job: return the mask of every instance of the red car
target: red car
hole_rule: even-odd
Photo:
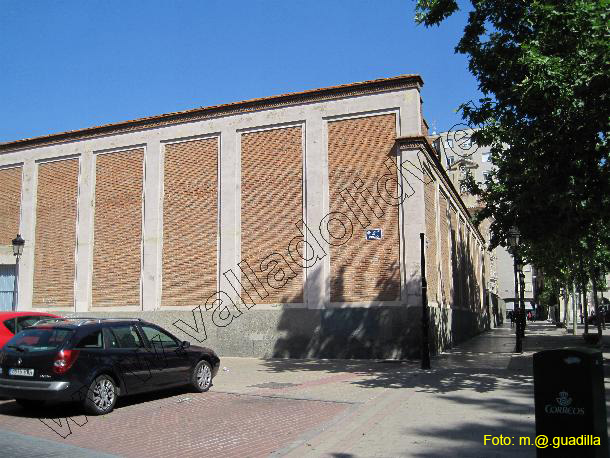
[[[42,312],[0,312],[0,348],[1,350],[5,343],[13,337],[16,333],[42,319],[47,318],[61,318],[58,316],[53,314]]]

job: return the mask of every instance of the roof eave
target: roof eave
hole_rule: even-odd
[[[415,74],[399,75],[399,76],[346,84],[254,99],[169,113],[92,127],[18,140],[0,144],[0,154],[30,147],[35,147],[75,140],[83,139],[153,127],[160,125],[175,124],[224,115],[297,104],[320,100],[334,99],[354,95],[404,89],[412,87],[419,89],[423,85],[423,81],[419,75]]]

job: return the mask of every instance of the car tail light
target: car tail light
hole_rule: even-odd
[[[62,374],[68,371],[72,366],[76,360],[79,354],[79,350],[61,350],[55,358],[53,365],[53,371],[57,374]]]

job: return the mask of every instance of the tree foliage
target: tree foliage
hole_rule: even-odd
[[[509,228],[516,225],[521,233],[524,257],[544,270],[546,274],[566,279],[581,271],[590,278],[610,269],[610,161],[608,138],[610,131],[610,0],[472,0],[467,24],[455,51],[468,56],[470,70],[477,79],[483,96],[477,104],[463,104],[463,115],[470,125],[481,127],[472,137],[479,145],[491,145],[491,159],[496,168],[481,186],[469,178],[467,187],[483,201],[484,209],[476,215],[478,220],[492,217],[492,246],[505,245]],[[429,26],[438,25],[460,8],[455,0],[418,0],[416,22]],[[582,260],[582,270],[577,267],[578,259]]]

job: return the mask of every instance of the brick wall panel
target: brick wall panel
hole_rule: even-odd
[[[38,168],[37,202],[36,209],[36,236],[34,267],[33,298],[32,303],[34,307],[54,306],[59,307],[72,307],[74,303],[75,257],[79,164],[78,158],[40,164]]]
[[[354,234],[343,246],[330,246],[331,278],[331,302],[341,302],[393,301],[400,299],[399,241],[398,222],[398,208],[387,204],[378,197],[376,183],[388,171],[384,164],[385,160],[390,157],[396,136],[396,122],[395,115],[380,115],[367,117],[329,122],[328,127],[329,195],[330,212],[337,211],[345,213],[353,222]],[[381,219],[370,214],[371,224],[367,229],[381,228],[383,232],[383,240],[365,241],[365,232],[340,195],[341,190],[354,188],[353,183],[358,177],[377,199],[385,214]],[[356,202],[363,208],[363,198],[357,194]],[[388,184],[395,186],[394,182]]]
[[[476,256],[476,242],[474,237],[471,231],[471,248],[472,270],[472,289],[473,307],[476,309],[478,305],[478,279],[477,268],[478,264]]]
[[[164,170],[162,302],[162,306],[193,306],[201,304],[217,290],[217,175],[218,139],[213,138],[166,145],[165,149]]]
[[[426,250],[426,274],[428,290],[428,301],[438,302],[438,281],[437,250],[436,219],[437,218],[435,194],[436,186],[431,177],[426,177],[424,187],[425,214],[426,236],[427,243]]]
[[[477,271],[478,265],[478,261],[476,255],[476,242],[471,232],[471,248],[472,270],[472,280],[473,286],[472,290],[473,302],[475,309],[478,303],[478,275]]]
[[[458,225],[458,217],[454,208],[450,208],[450,213],[451,265],[451,270],[453,287],[452,302],[452,306],[457,308],[462,307],[462,282],[461,273],[462,271],[460,247],[460,235]]]
[[[288,255],[289,242],[298,234],[295,224],[303,218],[302,169],[302,130],[299,126],[243,134],[241,140],[241,253],[242,261],[247,261],[265,286],[269,294],[263,303],[303,303],[303,275],[302,268],[292,262]],[[284,256],[296,274],[287,284],[280,289],[273,288],[265,281],[273,266],[269,267],[265,272],[261,271],[261,261],[274,253],[278,253]]]
[[[482,290],[483,286],[482,277],[482,273],[481,250],[478,241],[475,246],[474,255],[476,259],[476,271],[477,291],[476,289],[477,301],[478,307],[481,308],[481,296],[483,292]]]
[[[467,308],[469,303],[468,288],[468,266],[467,245],[465,235],[464,220],[460,217],[459,230],[459,235],[460,239],[459,243],[460,263],[460,272],[459,272],[461,287],[460,286],[461,296],[460,301],[461,307]]]
[[[478,268],[479,264],[477,254],[477,248],[476,239],[473,233],[471,233],[472,239],[471,238],[472,255],[471,253],[472,258],[473,272],[472,271],[473,283],[473,297],[475,308],[478,308],[480,303],[479,290],[479,281]]]
[[[449,239],[450,235],[449,231],[448,214],[448,204],[447,199],[442,193],[439,197],[440,234],[441,260],[441,271],[442,285],[443,303],[447,305],[451,304],[452,300],[451,294],[452,290],[452,279],[450,275],[451,262],[449,248]]]
[[[94,306],[141,306],[140,293],[142,221],[143,157],[143,149],[131,150],[97,155],[96,162],[95,206],[92,297]]]
[[[467,287],[467,306],[471,309],[473,309],[475,304],[474,297],[474,269],[472,253],[472,240],[470,228],[466,228],[465,233],[465,244],[466,266],[465,274],[466,278]]]
[[[11,245],[12,240],[14,239],[19,231],[22,173],[22,167],[11,167],[13,168],[0,169],[0,245]]]

